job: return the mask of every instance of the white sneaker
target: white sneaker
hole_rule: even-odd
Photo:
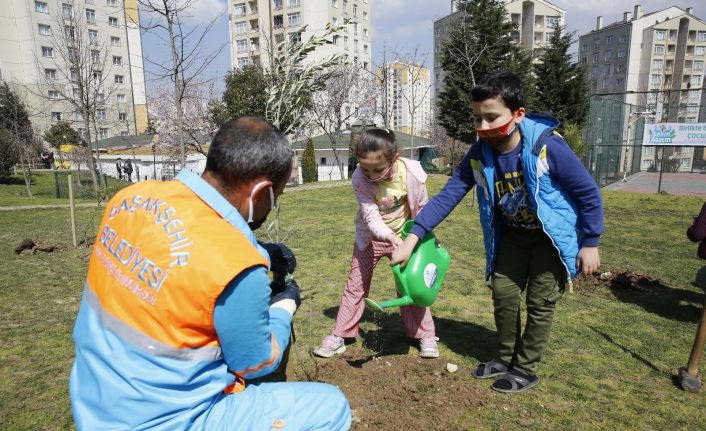
[[[321,344],[313,351],[314,355],[324,358],[329,358],[337,354],[345,353],[346,347],[343,338],[334,335],[330,335],[325,337]]]
[[[423,358],[439,358],[439,352],[437,342],[440,339],[437,337],[431,337],[429,338],[420,339],[420,349],[419,356]]]

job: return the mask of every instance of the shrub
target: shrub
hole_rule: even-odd
[[[13,173],[13,167],[18,161],[18,155],[12,134],[7,129],[0,129],[0,179],[4,179],[10,177]]]
[[[302,156],[302,175],[304,183],[314,182],[318,182],[318,170],[316,164],[315,154],[313,140],[310,138],[307,142],[305,150]]]

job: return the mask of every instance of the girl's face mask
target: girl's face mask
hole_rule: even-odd
[[[476,131],[478,138],[492,144],[495,144],[511,135],[515,131],[516,127],[515,121],[516,111],[511,114],[513,114],[509,121],[503,125],[493,128],[480,129],[476,129]]]
[[[390,179],[392,171],[392,169],[394,165],[396,160],[389,165],[389,166],[380,176],[373,178],[369,178],[371,182],[377,183]]]

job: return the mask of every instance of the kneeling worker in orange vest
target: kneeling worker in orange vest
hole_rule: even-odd
[[[73,335],[76,355],[70,378],[71,403],[77,430],[125,429],[134,430],[348,430],[352,414],[346,398],[335,386],[317,383],[245,383],[276,371],[290,338],[292,318],[300,302],[299,289],[293,279],[283,281],[273,294],[266,271],[274,262],[266,249],[258,244],[252,231],[263,223],[290,178],[293,154],[285,135],[260,118],[244,117],[225,124],[216,134],[209,149],[205,171],[201,177],[185,170],[169,182],[144,181],[123,189],[111,199],[102,218],[90,262],[84,292]]]

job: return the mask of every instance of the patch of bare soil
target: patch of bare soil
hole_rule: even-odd
[[[644,291],[666,286],[662,281],[654,277],[640,274],[630,271],[612,270],[614,271],[596,272],[590,275],[577,278],[574,282],[574,289],[578,292],[590,294],[595,293],[607,294],[611,298],[616,299],[619,294],[630,290],[637,291]]]
[[[319,360],[313,376],[314,380],[338,386],[346,396],[354,412],[354,430],[368,429],[377,430],[402,430],[407,429],[428,430],[476,429],[483,425],[473,426],[474,412],[480,409],[485,403],[489,390],[476,387],[470,383],[470,371],[462,368],[454,373],[447,372],[444,358],[430,360],[408,355],[394,355],[370,358],[362,348],[348,350],[343,356],[327,360]]]
[[[15,253],[19,255],[31,254],[35,254],[37,252],[42,252],[51,253],[57,251],[59,251],[59,247],[42,241],[35,241],[31,239],[23,239],[15,248]]]

